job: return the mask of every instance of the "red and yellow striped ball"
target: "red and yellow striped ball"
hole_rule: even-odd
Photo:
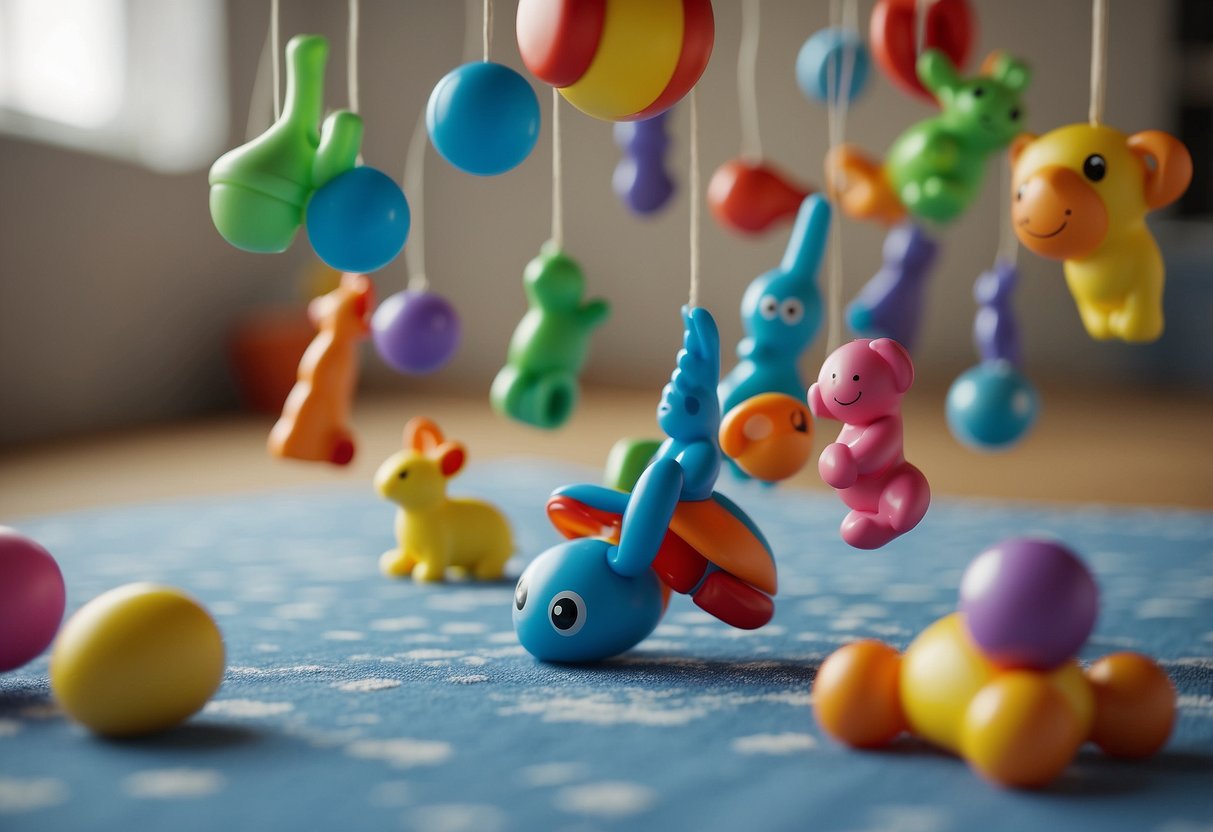
[[[520,0],[516,21],[517,38],[523,62],[536,77],[559,89],[564,98],[584,113],[603,120],[622,121],[646,119],[666,111],[690,91],[705,70],[714,42],[714,19],[710,0]]]

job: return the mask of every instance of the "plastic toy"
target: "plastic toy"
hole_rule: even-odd
[[[226,665],[223,638],[214,620],[198,601],[177,588],[140,582],[113,589],[91,600],[68,619],[55,643],[50,662],[50,684],[56,700],[70,717],[97,734],[119,738],[145,735],[176,726],[201,709],[220,686]]]
[[[455,568],[478,580],[498,580],[513,549],[509,524],[499,510],[483,500],[447,497],[447,481],[460,471],[466,461],[466,451],[462,443],[446,441],[438,425],[427,419],[418,417],[409,421],[404,428],[404,448],[384,461],[375,473],[374,484],[379,494],[399,506],[395,526],[397,546],[383,554],[380,560],[380,570],[389,577],[411,576],[417,582],[435,582],[444,580],[448,568]]]
[[[603,485],[621,491],[631,491],[646,467],[653,459],[661,445],[661,440],[643,438],[629,437],[618,440],[610,449],[604,468]]]
[[[960,611],[938,620],[919,635],[901,657],[893,648],[875,641],[854,642],[829,656],[818,671],[813,690],[814,710],[822,728],[841,742],[864,748],[883,746],[907,730],[965,758],[978,773],[999,785],[1021,788],[1042,787],[1058,777],[1088,738],[1110,755],[1137,758],[1149,756],[1164,746],[1177,713],[1175,691],[1165,673],[1149,658],[1135,653],[1116,653],[1095,662],[1085,673],[1073,657],[1095,624],[1095,584],[1086,568],[1068,549],[1050,541],[1012,538],[978,557],[964,574]]]
[[[911,351],[914,347],[920,325],[925,292],[938,252],[938,245],[918,226],[910,221],[891,228],[884,241],[882,266],[847,307],[847,324],[856,335],[869,338],[888,337],[897,341]]]
[[[577,375],[586,360],[590,335],[609,315],[609,305],[603,300],[584,301],[585,279],[580,267],[550,241],[542,247],[539,255],[527,265],[523,277],[529,308],[513,333],[508,350],[506,363],[494,379],[490,395],[491,404],[499,413],[533,426],[552,429],[561,426],[575,409],[578,397]]]
[[[1007,360],[984,361],[961,374],[950,387],[946,399],[946,414],[949,427],[955,437],[976,450],[999,450],[1012,446],[1026,435],[1038,418],[1040,405],[1037,391],[1024,374]]]
[[[840,97],[849,102],[857,98],[866,86],[870,62],[868,51],[857,33],[836,26],[820,30],[807,39],[798,53],[795,66],[796,81],[802,93],[810,100],[825,103]],[[841,90],[844,74],[849,71],[850,81],[843,97],[835,94]]]
[[[378,352],[385,362],[401,373],[424,374],[438,370],[450,360],[458,346],[461,334],[460,318],[450,302],[435,292],[418,290],[405,290],[392,295],[379,304],[372,317],[373,341]]]
[[[317,255],[332,268],[345,272],[366,273],[376,271],[394,260],[404,246],[410,227],[410,210],[402,190],[390,177],[375,168],[359,166],[335,176],[314,193],[306,207],[306,223],[309,240]]]
[[[869,26],[869,35],[872,54],[877,64],[891,81],[905,92],[927,100],[935,99],[930,90],[924,86],[915,70],[919,27],[923,27],[923,49],[935,49],[945,54],[954,66],[963,67],[967,62],[976,27],[967,0],[934,0],[925,4],[917,0],[878,0],[873,9]],[[920,10],[925,12],[925,21],[918,20]]]
[[[232,245],[251,252],[285,252],[304,220],[304,209],[313,191],[354,167],[362,136],[362,120],[352,112],[341,110],[328,114],[318,132],[323,109],[324,71],[328,49],[326,40],[318,36],[295,36],[287,46],[287,75],[285,105],[281,118],[260,137],[219,157],[209,172],[211,216],[218,231]]]
[[[759,234],[783,220],[794,217],[812,189],[802,187],[776,168],[761,162],[748,162],[742,159],[734,159],[723,164],[715,171],[708,184],[707,197],[709,208],[714,218],[722,227],[744,234]]]
[[[612,180],[615,193],[632,212],[639,215],[649,215],[657,212],[667,205],[675,190],[675,183],[666,169],[666,155],[670,142],[666,126],[668,111],[643,120],[617,123],[613,128],[615,141],[624,152],[624,157],[616,166]]]
[[[1159,131],[1145,131],[1128,136],[1105,125],[1073,124],[1038,137],[1023,135],[1011,146],[1014,231],[1023,245],[1041,256],[1063,260],[1066,280],[1088,334],[1095,339],[1117,338],[1129,342],[1150,342],[1161,336],[1164,325],[1162,306],[1164,268],[1157,244],[1145,223],[1145,214],[1169,204],[1184,193],[1192,176],[1192,159],[1186,147],[1174,137]]]
[[[794,398],[782,393],[764,393],[747,399],[727,413],[722,420],[719,436],[722,452],[747,475],[765,482],[777,482],[793,476],[803,468],[811,456],[813,444],[813,427],[811,415],[802,398]]]
[[[973,338],[982,361],[1006,361],[1015,366],[1020,366],[1022,355],[1018,326],[1011,303],[1018,280],[1018,269],[1014,263],[1004,260],[998,260],[993,268],[981,274],[974,284],[974,298],[980,306],[974,322]]]
[[[499,175],[514,168],[527,158],[537,142],[540,124],[539,104],[530,84],[518,73],[509,67],[485,60],[465,64],[454,69],[441,79],[431,92],[426,111],[426,125],[433,145],[440,155],[455,167],[468,173],[483,176]]]
[[[695,85],[708,63],[714,40],[714,19],[710,0],[520,0],[516,20],[517,41],[524,64],[539,79],[559,89],[564,98],[586,114],[606,121],[626,121],[650,118],[672,107]]]
[[[908,352],[892,339],[860,340],[849,342],[833,352],[824,362],[817,382],[808,390],[808,404],[815,417],[835,419],[845,424],[836,442],[826,447],[819,460],[819,472],[823,480],[834,489],[851,510],[839,528],[843,539],[854,548],[874,549],[913,529],[925,515],[930,501],[930,488],[924,475],[904,458],[900,400],[913,383],[914,371]]]
[[[846,215],[858,219],[873,219],[887,223],[897,222],[906,211],[914,217],[946,224],[961,214],[979,193],[987,156],[1007,146],[1021,129],[1024,111],[1019,97],[1030,81],[1027,66],[1005,54],[995,53],[985,62],[983,75],[962,80],[944,53],[927,49],[918,61],[918,74],[924,85],[936,96],[943,112],[912,126],[893,143],[882,166],[864,157],[851,145],[841,145],[828,153],[825,168],[828,185]]]
[[[49,646],[59,628],[65,605],[65,588],[61,571],[51,554],[35,541],[8,527],[0,526],[0,673],[20,667],[35,658]]]
[[[373,303],[373,287],[366,275],[344,275],[338,288],[312,301],[307,310],[318,331],[299,364],[297,379],[268,438],[268,449],[275,456],[345,465],[351,461],[355,453],[355,441],[349,426],[349,413],[357,382],[358,364],[357,343],[370,334],[368,315]]]

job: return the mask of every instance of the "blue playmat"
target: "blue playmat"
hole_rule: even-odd
[[[393,506],[376,498],[369,484],[119,508],[7,522],[44,544],[59,559],[69,587],[69,612],[106,589],[140,579],[184,587],[207,604],[225,634],[229,666],[222,688],[204,711],[178,730],[140,741],[100,741],[62,718],[49,695],[46,657],[0,678],[0,830],[396,829],[453,832],[636,830],[863,830],[899,832],[1085,829],[1186,832],[1213,829],[1213,514],[1096,508],[1072,509],[938,500],[919,529],[876,553],[851,550],[836,535],[845,508],[831,495],[724,485],[765,531],[779,559],[780,589],[775,620],[755,633],[729,629],[677,595],[655,635],[621,658],[591,668],[541,665],[519,647],[511,625],[512,583],[420,586],[379,576],[376,559],[392,545]],[[808,693],[816,666],[838,645],[858,637],[878,637],[903,648],[922,627],[954,608],[961,570],[976,553],[1005,536],[1053,534],[1085,555],[1102,588],[1101,619],[1083,658],[1131,648],[1158,657],[1180,689],[1180,718],[1167,750],[1146,763],[1116,762],[1088,749],[1053,787],[1033,794],[1002,791],[979,780],[963,762],[908,739],[883,752],[851,752],[823,736],[812,719]],[[483,496],[501,505],[515,527],[521,557],[510,569],[559,540],[544,518],[543,501],[555,485],[596,478],[594,472],[529,462],[474,466],[452,484],[452,493]]]

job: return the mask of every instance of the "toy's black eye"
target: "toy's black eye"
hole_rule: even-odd
[[[407,478],[408,474],[408,470],[403,470],[398,473],[398,478],[402,480]]]
[[[687,412],[691,415],[697,415],[700,409],[700,402],[695,396],[688,396],[685,400],[684,406]]]
[[[1086,158],[1083,164],[1083,172],[1086,177],[1093,182],[1097,182],[1103,179],[1106,174],[1106,162],[1103,157],[1097,154],[1092,154]]]
[[[978,98],[984,96],[984,88],[979,86],[973,89],[972,93],[973,97]]]
[[[854,374],[856,375],[853,375],[853,381],[857,381],[856,382],[860,380],[860,376],[858,374]]]
[[[586,611],[584,599],[577,593],[572,591],[564,591],[557,594],[553,599],[549,608],[549,616],[553,626],[560,635],[571,636],[575,634],[584,626],[586,618]]]
[[[516,608],[520,611],[524,609],[528,596],[528,587],[529,581],[525,575],[520,578],[516,588],[514,598]]]
[[[779,312],[780,316],[785,323],[789,325],[794,325],[800,322],[804,315],[804,305],[798,298],[788,298],[783,301],[779,308]]]
[[[837,374],[836,373],[832,373],[831,376],[832,379],[836,379],[837,378]]]
[[[801,410],[797,409],[791,412],[790,418],[794,430],[802,433],[807,432],[808,428],[807,420],[805,415]]]
[[[1014,108],[1010,111],[1009,116],[1012,121],[1018,120],[1020,116],[1020,112],[1018,108]]]
[[[779,301],[774,295],[766,295],[760,300],[759,307],[760,314],[766,319],[771,320],[775,318],[779,310]]]

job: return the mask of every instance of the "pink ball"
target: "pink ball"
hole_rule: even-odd
[[[59,628],[65,608],[65,586],[59,567],[51,555],[39,544],[7,527],[0,526],[0,673],[25,665],[49,646]]]

